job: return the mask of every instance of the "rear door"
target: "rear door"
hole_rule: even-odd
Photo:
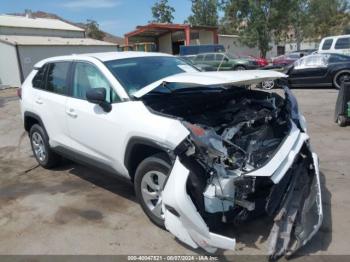
[[[215,54],[206,54],[204,57],[203,63],[207,65],[209,65],[213,67],[213,68],[217,68],[219,64],[215,59]]]
[[[68,79],[71,62],[69,61],[59,61],[57,62],[52,62],[47,64],[42,67],[34,78],[32,83],[33,87],[33,112],[42,118],[41,119],[49,136],[49,142],[52,147],[68,144],[68,133],[65,118],[65,109],[67,98],[69,84]]]
[[[227,70],[231,70],[233,67],[231,63],[230,63],[228,58],[223,54],[215,54],[216,64],[217,62],[217,67],[220,67],[219,71]]]

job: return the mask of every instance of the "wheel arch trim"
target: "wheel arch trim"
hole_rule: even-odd
[[[29,117],[34,119],[37,120],[40,125],[44,130],[45,131],[47,136],[49,137],[46,130],[45,126],[42,120],[39,115],[36,114],[28,111],[25,111],[24,114],[24,127],[27,132],[30,132],[29,127],[26,126],[26,118],[28,118]]]
[[[148,147],[153,148],[158,151],[160,151],[166,153],[169,157],[171,160],[170,154],[170,150],[167,146],[160,143],[154,140],[148,138],[136,136],[132,137],[128,140],[124,155],[124,165],[128,171],[130,169],[132,161],[133,151],[137,146],[144,146]]]

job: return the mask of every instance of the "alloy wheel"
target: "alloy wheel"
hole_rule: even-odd
[[[263,89],[268,90],[270,90],[274,88],[275,84],[274,80],[266,80],[268,81],[263,81],[261,84]]]
[[[159,218],[164,219],[164,215],[162,211],[162,199],[161,194],[167,176],[163,173],[159,171],[150,171],[145,174],[142,179],[141,184],[141,189],[142,197],[147,207],[155,216]]]
[[[348,81],[350,81],[350,73],[341,73],[343,74],[339,74],[336,79],[336,84],[337,88],[340,88],[343,82]]]
[[[36,132],[35,131],[32,135],[32,143],[34,151],[34,153],[37,158],[40,162],[43,162],[45,159],[47,154],[43,139],[40,133]]]

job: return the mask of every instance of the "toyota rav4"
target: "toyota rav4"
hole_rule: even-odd
[[[270,215],[273,224],[269,237],[269,254],[274,258],[284,255],[290,255],[307,242],[318,230],[322,221],[322,212],[318,158],[311,148],[304,118],[298,110],[297,102],[291,91],[285,86],[283,95],[256,90],[250,85],[286,77],[283,73],[268,71],[201,72],[182,60],[173,56],[157,53],[127,52],[115,52],[65,56],[46,59],[36,64],[19,91],[24,128],[28,132],[34,155],[39,164],[45,168],[51,168],[58,164],[62,156],[129,178],[134,183],[135,193],[146,215],[157,225],[165,228],[183,242],[194,248],[200,247],[211,253],[218,249],[234,249],[236,239],[216,233],[216,228],[224,223],[239,223],[259,215]]]

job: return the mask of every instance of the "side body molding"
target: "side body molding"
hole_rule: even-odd
[[[163,206],[162,206],[165,218],[165,228],[183,242],[194,248],[201,247],[207,251],[213,253],[218,249],[216,248],[234,250],[235,246],[235,239],[230,238],[213,233],[210,232],[208,227],[203,219],[197,211],[195,206],[186,191],[186,185],[189,174],[189,170],[181,164],[181,163],[177,157],[162,194]]]

